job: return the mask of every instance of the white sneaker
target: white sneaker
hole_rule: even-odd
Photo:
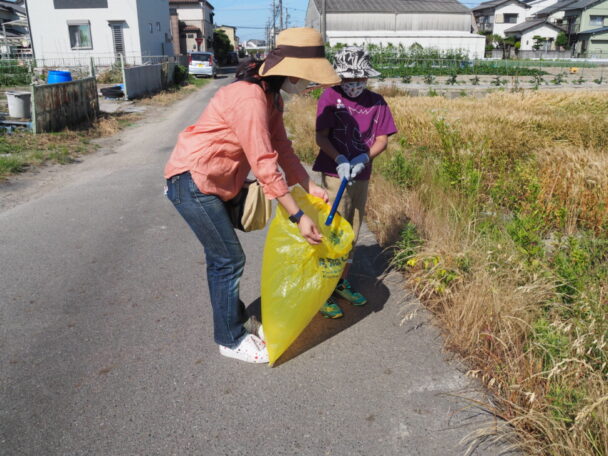
[[[268,352],[264,342],[259,338],[252,334],[246,334],[241,340],[238,346],[231,348],[220,345],[219,348],[220,354],[227,357],[232,358],[251,363],[268,363],[269,359]]]

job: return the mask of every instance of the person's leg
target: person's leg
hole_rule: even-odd
[[[185,173],[168,180],[168,197],[193,231],[204,248],[207,266],[207,275],[213,314],[215,342],[223,346],[232,348],[237,346],[246,333],[243,323],[246,319],[244,306],[239,297],[239,282],[245,265],[245,256],[223,203],[217,196],[201,193],[193,182],[189,173]]]
[[[332,204],[336,197],[340,186],[340,179],[321,173],[321,186],[326,189],[329,197],[329,203]],[[335,319],[343,317],[343,313],[342,310],[333,296],[330,296],[321,308],[320,313],[325,317]],[[338,211],[342,217],[345,204],[345,198],[343,197],[338,207]]]
[[[355,290],[347,279],[349,271],[353,261],[355,247],[365,215],[365,207],[367,199],[369,181],[365,180],[355,180],[348,187],[343,198],[344,204],[344,216],[351,224],[354,234],[353,248],[350,253],[342,277],[337,285],[335,293],[355,305],[363,305],[367,303],[367,299],[360,293]]]

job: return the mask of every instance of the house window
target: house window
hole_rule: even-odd
[[[518,14],[504,14],[504,23],[513,23],[513,24],[517,23]]]
[[[159,31],[161,31],[161,24],[160,22],[156,22],[156,27],[157,31],[161,32]]]
[[[600,27],[604,26],[606,18],[608,18],[608,16],[591,15],[590,18],[590,25],[592,26],[596,26]]]
[[[154,30],[153,23],[149,23],[148,26],[150,34],[151,32],[152,34]]]
[[[108,8],[108,0],[53,0],[53,4],[55,9],[65,9],[88,8]]]
[[[125,45],[124,41],[123,28],[127,23],[118,21],[116,22],[110,22],[110,26],[112,33],[113,44],[114,52],[115,56],[121,55],[125,55]]]
[[[93,49],[92,42],[90,23],[88,21],[78,22],[70,21],[72,22],[68,22],[68,28],[70,40],[70,45],[72,49]]]

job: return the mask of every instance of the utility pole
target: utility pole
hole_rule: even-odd
[[[272,33],[271,40],[271,44],[272,44],[271,48],[274,48],[275,46],[276,26],[276,2],[277,1],[273,0],[272,7],[272,28],[271,35]]]
[[[282,0],[279,0],[279,8],[280,22],[280,26],[279,30],[283,30],[283,5]]]
[[[326,35],[326,0],[322,0],[321,22],[321,33],[324,44],[327,40]]]
[[[25,3],[25,7],[28,24],[27,29],[28,27],[28,33],[30,42],[30,46],[32,51],[32,59],[35,59],[36,57],[34,46],[34,42],[33,40],[31,27],[30,18],[30,14],[28,8],[28,2],[29,1],[25,0],[24,5]]]

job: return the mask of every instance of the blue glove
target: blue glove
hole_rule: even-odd
[[[363,171],[370,160],[369,155],[365,153],[357,155],[354,159],[350,161],[351,169],[351,173],[350,178],[353,179]]]
[[[336,157],[335,161],[337,164],[336,170],[339,177],[341,181],[344,179],[351,180],[351,164],[347,158],[341,154]]]

